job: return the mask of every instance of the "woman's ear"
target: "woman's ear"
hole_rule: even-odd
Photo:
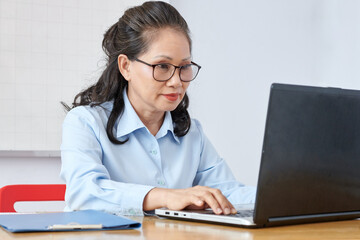
[[[126,55],[122,54],[121,53],[118,57],[118,67],[120,72],[125,79],[125,80],[129,81],[130,79],[130,61]]]

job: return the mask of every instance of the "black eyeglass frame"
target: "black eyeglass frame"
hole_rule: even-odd
[[[201,68],[201,66],[192,61],[191,60],[191,64],[187,64],[182,66],[177,66],[170,63],[148,64],[150,63],[148,63],[143,61],[137,58],[136,57],[135,61],[142,63],[153,68],[153,79],[156,81],[161,82],[165,82],[169,80],[173,77],[175,73],[177,68],[178,68],[180,69],[179,73],[179,77],[182,82],[190,82],[194,80],[197,76]],[[160,65],[170,65],[174,67],[174,71],[173,72],[169,78],[165,80],[158,80],[156,79],[154,73],[155,75],[155,67]],[[185,66],[189,66],[190,65],[194,65],[198,67],[198,70],[196,74],[193,78],[194,79],[188,80],[182,80],[181,77],[181,71]]]

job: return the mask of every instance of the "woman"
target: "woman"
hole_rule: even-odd
[[[165,2],[147,2],[140,6],[128,9],[120,19],[104,35],[103,48],[108,57],[108,64],[97,83],[75,96],[72,110],[67,114],[63,126],[63,140],[61,148],[62,165],[61,176],[67,184],[66,197],[67,210],[96,209],[123,215],[142,215],[144,211],[149,211],[162,207],[177,210],[188,208],[200,209],[210,207],[218,214],[229,214],[237,212],[231,203],[248,203],[254,201],[254,189],[244,186],[236,181],[223,159],[220,158],[211,144],[204,134],[198,121],[190,119],[187,109],[189,102],[186,91],[191,81],[195,79],[201,67],[191,60],[191,41],[187,24],[175,8]]]

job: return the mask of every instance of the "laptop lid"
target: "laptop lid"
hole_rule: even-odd
[[[273,84],[271,88],[265,131],[254,216],[254,221],[257,225],[266,226],[319,221],[345,219],[360,217],[360,91],[339,89],[278,84]]]

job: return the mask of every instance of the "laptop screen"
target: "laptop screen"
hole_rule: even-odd
[[[267,222],[269,218],[343,212],[360,210],[360,91],[329,88],[312,87],[278,84],[273,84],[270,95],[259,178],[254,221],[258,223]]]

